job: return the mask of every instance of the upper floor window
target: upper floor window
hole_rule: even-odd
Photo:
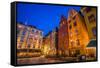
[[[79,33],[77,29],[75,31],[76,35],[79,35]]]
[[[93,27],[92,30],[94,36],[96,36],[96,27]]]
[[[74,23],[74,26],[77,26],[76,20]]]
[[[26,30],[25,29],[22,33],[22,35],[25,35],[26,34]]]
[[[90,16],[88,16],[89,23],[91,23],[95,21],[95,17],[92,13]]]
[[[91,8],[87,8],[85,9],[86,13],[87,13],[91,11]]]
[[[71,45],[74,46],[74,42],[72,41],[71,40]]]
[[[63,20],[63,25],[65,23]]]
[[[76,41],[77,45],[80,45],[80,42],[78,38]]]
[[[33,28],[32,32],[34,33],[35,31]]]
[[[70,24],[69,29],[72,29],[72,25],[71,26]]]

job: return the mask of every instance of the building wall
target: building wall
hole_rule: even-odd
[[[49,34],[45,37],[44,38],[43,41],[44,39],[43,44],[44,48],[43,51],[44,49],[44,54],[49,55],[55,55],[56,53],[56,31],[55,30],[49,33],[47,33]]]
[[[68,16],[69,14],[68,19],[68,26],[69,40],[69,50],[70,54],[75,54],[76,52],[77,51],[78,51],[82,54],[86,53],[85,52],[85,48],[89,41],[88,33],[86,28],[84,24],[84,22],[85,22],[83,17],[82,17],[80,13],[73,9],[70,10]]]
[[[96,8],[84,7],[81,8],[81,13],[82,13],[84,17],[87,30],[88,30],[89,40],[93,40],[92,39],[96,40]],[[90,58],[91,56],[94,57],[92,56],[96,57],[96,47],[87,47],[86,49],[86,53]]]
[[[84,7],[81,8],[81,13],[83,14],[85,21],[85,22],[88,32],[90,40],[92,39],[96,39],[96,8]]]
[[[57,34],[56,30],[53,30],[50,34],[50,51],[52,55],[55,55],[56,53],[56,43],[57,45],[56,40],[57,42],[56,36],[57,38],[56,32]]]
[[[31,49],[35,49],[33,48],[37,49],[41,49],[42,43],[42,38],[43,38],[42,34],[43,36],[42,31],[39,30],[31,26],[27,26],[20,24],[18,24],[17,27],[18,32],[17,33],[17,48],[20,49],[29,49],[27,48]]]
[[[68,55],[68,43],[69,45],[68,41],[69,43],[68,36],[68,29],[67,20],[63,15],[61,18],[60,25],[58,31],[58,49],[59,53],[64,55]]]
[[[95,57],[96,59],[96,47],[87,47],[86,50],[86,55],[89,57]]]

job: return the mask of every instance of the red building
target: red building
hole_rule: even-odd
[[[68,34],[68,27],[67,20],[63,15],[61,18],[60,25],[58,31],[58,49],[59,55],[66,55],[67,57],[68,53],[68,43],[69,45],[68,41],[69,43]]]

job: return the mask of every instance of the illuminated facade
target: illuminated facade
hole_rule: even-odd
[[[58,31],[58,47],[59,55],[68,55],[69,51],[68,53],[69,40],[68,37],[69,39],[68,34],[68,27],[67,20],[63,15],[61,18],[60,25]]]
[[[88,31],[90,41],[92,39],[96,39],[96,8],[84,7],[81,8],[81,13],[83,14],[85,21],[86,26]]]
[[[50,36],[48,35],[43,38],[43,43],[42,50],[44,55],[48,55],[50,50]]]
[[[68,28],[69,40],[69,52],[71,56],[76,56],[80,54],[85,54],[85,49],[89,41],[88,33],[86,27],[84,23],[85,23],[84,18],[83,16],[82,18],[82,15],[80,13],[73,9],[72,8],[69,12],[68,17],[68,21],[67,19],[68,24]]]
[[[55,55],[56,53],[56,44],[57,38],[56,40],[57,35],[55,34],[57,34],[56,30],[53,30],[50,34],[50,53],[51,55]]]
[[[42,44],[42,40],[43,36],[41,35],[43,35],[42,31],[39,30],[32,26],[28,26],[21,24],[17,24],[17,49],[41,49]]]
[[[57,41],[56,37],[56,33],[57,33],[55,29],[54,31],[50,32],[44,37],[43,42],[44,50],[44,54],[49,55],[55,55],[56,53],[56,39]]]
[[[95,46],[89,46],[92,45],[90,44],[94,42],[96,43],[95,39],[96,41],[96,10],[97,12],[96,8],[84,7],[81,8],[81,13],[83,14],[85,21],[86,27],[88,31],[89,38],[90,42],[89,41],[88,45],[86,49],[87,55],[89,55],[91,57],[96,57],[96,46],[97,44],[91,44],[93,45]],[[92,41],[92,42],[91,42],[91,41]]]

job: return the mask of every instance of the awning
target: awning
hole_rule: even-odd
[[[88,43],[87,47],[96,47],[97,45],[97,41],[96,40],[92,40]]]

